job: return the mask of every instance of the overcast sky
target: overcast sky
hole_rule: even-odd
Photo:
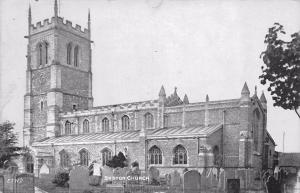
[[[300,1],[276,1],[272,0],[260,1],[243,0],[239,1],[177,0],[60,0],[60,16],[82,26],[87,28],[87,21],[88,9],[91,9],[92,28],[93,86],[94,106],[153,99],[158,98],[158,93],[162,83],[165,87],[167,94],[172,93],[176,85],[180,96],[187,94],[191,102],[204,101],[207,93],[211,100],[239,98],[243,84],[246,80],[252,95],[257,84],[259,97],[264,89],[268,102],[268,122],[267,127],[277,144],[277,150],[282,151],[282,135],[285,130],[285,151],[300,151],[300,122],[295,113],[278,108],[274,108],[266,86],[260,85],[258,77],[260,75],[262,62],[258,55],[265,49],[263,41],[268,29],[275,21],[283,24],[288,35],[300,30]],[[1,83],[0,92],[0,121],[9,120],[16,123],[16,128],[21,132],[23,125],[23,96],[25,92],[26,48],[28,40],[23,38],[27,33],[27,15],[29,0],[0,0],[0,68]],[[53,16],[53,0],[32,0],[32,14],[34,23]]]

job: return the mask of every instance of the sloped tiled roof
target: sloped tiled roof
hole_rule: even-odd
[[[296,167],[300,167],[300,153],[280,153],[279,156],[279,166],[285,166]]]
[[[201,136],[205,137],[213,133],[222,127],[222,124],[217,124],[219,125],[214,125],[206,127],[202,126],[196,126],[184,128],[180,127],[174,128],[166,128],[154,130],[152,133],[147,135],[148,138],[171,138],[173,137],[177,138],[191,136],[189,137]]]
[[[95,133],[76,135],[70,135],[57,137],[49,138],[39,142],[35,142],[32,146],[39,146],[55,144],[56,145],[65,145],[80,144],[85,143],[83,144],[96,143],[103,143],[123,141],[138,140],[139,135],[139,131],[128,131],[126,132],[103,133]]]
[[[95,133],[76,135],[70,135],[57,137],[47,138],[41,141],[33,143],[32,146],[39,146],[60,145],[86,144],[99,143],[103,143],[126,142],[138,142],[139,138],[140,130],[133,131],[120,132],[108,133]],[[175,138],[198,137],[205,137],[211,134],[221,128],[222,124],[221,124],[211,126],[207,127],[201,126],[196,126],[184,128],[180,127],[166,128],[151,130],[148,131],[147,137],[148,139],[171,138]]]

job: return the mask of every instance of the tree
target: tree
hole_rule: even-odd
[[[262,73],[259,77],[263,85],[269,83],[268,89],[274,101],[274,106],[278,106],[284,109],[294,110],[300,119],[299,112],[296,111],[299,109],[300,91],[300,32],[292,34],[290,41],[286,41],[282,40],[285,33],[283,26],[276,22],[273,27],[269,28],[268,34],[266,34],[265,38],[264,43],[267,44],[266,50],[261,53],[261,57],[265,65],[261,67],[262,69]]]
[[[17,138],[15,134],[13,133],[14,125],[14,124],[7,121],[5,122],[0,124],[0,168],[2,168],[4,167],[4,163],[11,160],[12,157],[18,156],[20,155],[18,151],[22,150],[21,149],[21,148],[16,146],[17,142]]]
[[[106,165],[110,167],[115,168],[119,167],[123,168],[127,166],[126,163],[126,159],[123,153],[121,152],[119,152],[118,155],[113,156],[111,160],[108,161]]]

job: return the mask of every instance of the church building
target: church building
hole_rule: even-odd
[[[92,91],[92,70],[91,27],[90,14],[88,13],[87,29],[83,29],[78,25],[74,26],[70,21],[64,19],[58,15],[57,0],[55,0],[54,15],[50,20],[46,19],[42,22],[32,24],[31,10],[29,7],[28,22],[28,34],[26,82],[26,92],[24,98],[24,142],[31,150],[25,171],[37,173],[44,162],[54,171],[59,168],[70,168],[75,164],[88,165],[95,160],[104,165],[115,155],[122,152],[130,163],[137,161],[141,170],[146,171],[152,166],[158,168],[162,176],[175,170],[181,172],[185,169],[222,168],[226,171],[226,179],[240,178],[241,173],[247,173],[248,177],[247,183],[252,184],[259,178],[263,169],[272,168],[273,157],[275,144],[267,129],[267,102],[263,92],[259,98],[256,90],[251,96],[246,82],[242,87],[236,98],[217,101],[211,101],[208,96],[201,102],[190,103],[187,94],[182,98],[178,95],[175,87],[173,94],[167,94],[163,86],[157,91],[157,98],[137,102],[94,107]]]

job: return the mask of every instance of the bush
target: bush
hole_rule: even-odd
[[[56,173],[53,180],[51,181],[58,186],[62,187],[65,186],[66,182],[68,182],[69,178],[69,173],[65,171],[61,171],[57,173]]]

